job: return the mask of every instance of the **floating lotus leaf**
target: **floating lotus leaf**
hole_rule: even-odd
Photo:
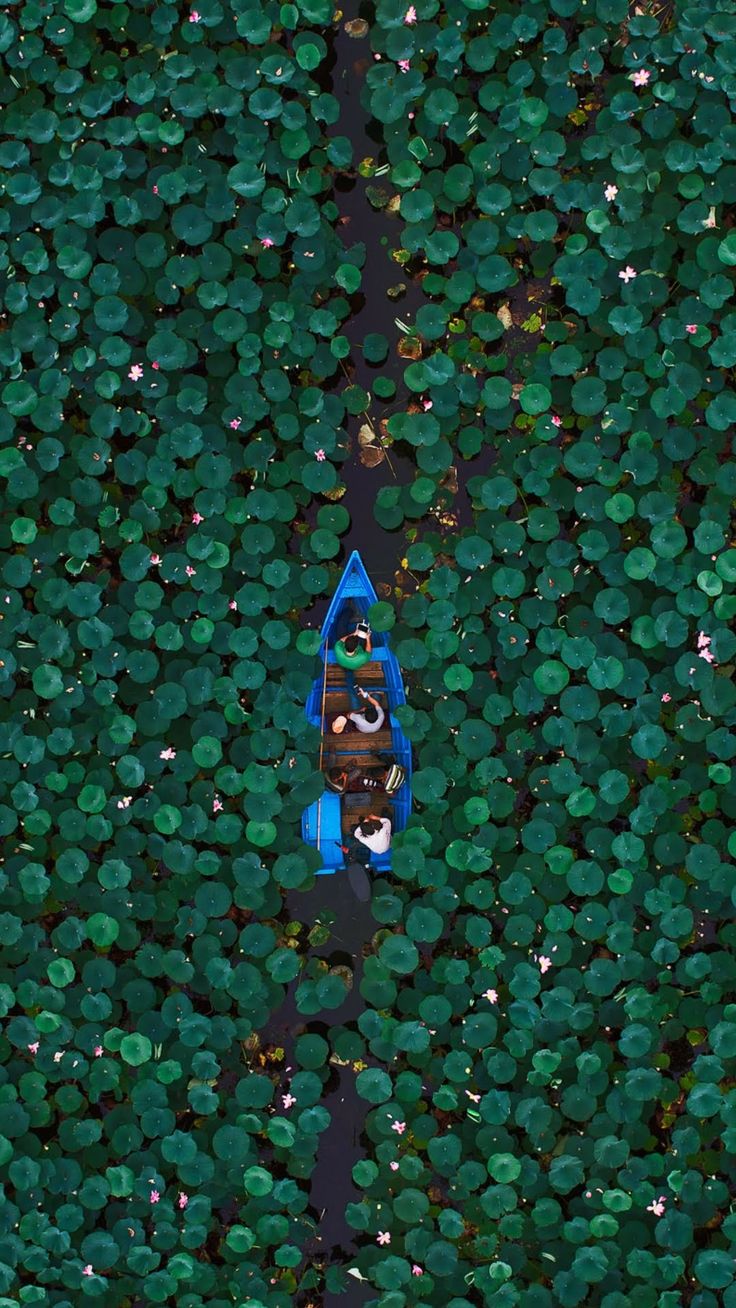
[[[665,16],[618,0],[552,0],[549,12],[484,13],[480,0],[445,15],[391,0],[349,23],[324,0],[260,8],[139,11],[126,22],[87,0],[68,0],[63,12],[1,17],[5,131],[0,147],[7,263],[0,342],[0,460],[4,522],[0,624],[0,831],[4,837],[0,1012],[5,1022],[0,1168],[16,1216],[0,1276],[2,1303],[40,1295],[216,1305],[225,1263],[231,1299],[269,1308],[345,1292],[353,1280],[385,1308],[410,1302],[576,1304],[592,1297],[670,1308],[683,1284],[696,1300],[727,1298],[733,1289],[732,1168],[734,805],[734,420],[733,234],[729,231],[730,15],[702,6]],[[348,548],[358,545],[381,597],[368,617],[400,659],[408,702],[390,714],[414,746],[413,808],[359,912],[299,835],[300,814],[324,786],[305,702],[322,666],[320,626]],[[343,1234],[314,1261],[309,1194],[337,1193],[345,1122],[362,1142]],[[355,109],[374,120],[365,145]],[[368,42],[355,68],[350,34]]]

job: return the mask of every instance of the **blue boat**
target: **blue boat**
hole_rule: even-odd
[[[353,550],[331,602],[322,628],[320,649],[321,669],[306,703],[307,718],[322,732],[322,768],[341,763],[350,763],[369,768],[383,761],[376,757],[376,750],[389,755],[407,771],[404,784],[391,796],[366,793],[340,795],[327,790],[303,812],[302,835],[304,842],[319,850],[323,860],[318,874],[334,874],[346,867],[345,852],[340,848],[362,815],[385,808],[391,811],[392,835],[406,827],[411,809],[412,747],[395,717],[395,708],[407,703],[401,670],[386,633],[372,632],[371,661],[355,673],[356,684],[376,694],[387,716],[381,731],[373,734],[331,734],[329,728],[331,721],[349,705],[344,671],[334,658],[335,641],[347,633],[356,620],[365,619],[369,608],[379,600],[358,552]],[[381,873],[391,868],[391,849],[381,854],[366,850],[372,868]]]

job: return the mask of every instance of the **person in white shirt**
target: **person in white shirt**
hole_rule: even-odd
[[[365,707],[363,713],[355,711],[339,714],[332,720],[331,727],[332,734],[342,734],[346,731],[357,731],[364,734],[372,734],[381,730],[385,721],[385,712],[378,699],[371,695],[360,686],[356,689],[365,701]]]
[[[354,830],[353,834],[358,841],[376,853],[383,853],[389,849],[391,842],[392,825],[390,819],[373,814],[369,814]]]

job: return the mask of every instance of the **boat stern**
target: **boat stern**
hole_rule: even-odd
[[[340,795],[326,790],[319,798],[306,809],[302,821],[302,837],[305,843],[317,849],[322,856],[323,863],[316,875],[329,875],[343,869],[345,865],[344,854],[338,846],[342,845]]]

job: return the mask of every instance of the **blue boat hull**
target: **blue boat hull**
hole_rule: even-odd
[[[327,669],[335,663],[334,642],[343,633],[346,610],[358,612],[363,618],[378,598],[358,553],[354,551],[350,557],[323,624],[320,650],[321,674],[316,678],[306,706],[308,720],[320,729],[324,683],[324,662],[326,653]],[[407,702],[399,663],[385,633],[373,633],[371,660],[382,665],[383,675],[378,688],[387,707],[391,733],[390,749],[395,761],[406,769],[406,780],[400,790],[391,797],[394,833],[406,828],[411,808],[412,747],[395,718],[394,710]],[[343,842],[341,827],[342,797],[326,790],[319,799],[305,810],[302,820],[302,837],[305,843],[320,850],[323,862],[317,873],[325,876],[345,869],[345,858],[338,846]],[[365,850],[372,867],[378,872],[389,870],[391,865],[391,850],[379,855]],[[371,753],[371,735],[361,736],[351,736],[351,750],[356,754],[365,753],[367,760]]]

